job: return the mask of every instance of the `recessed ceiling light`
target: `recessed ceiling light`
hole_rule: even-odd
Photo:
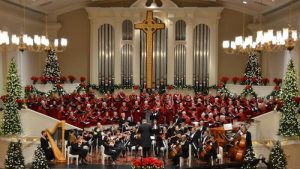
[[[245,0],[242,1],[243,4],[247,4],[248,2]]]

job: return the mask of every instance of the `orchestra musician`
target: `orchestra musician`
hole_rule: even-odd
[[[41,147],[43,150],[45,154],[47,160],[53,160],[54,158],[53,150],[52,149],[49,145],[49,143],[46,131],[42,131],[41,133],[42,135],[40,139]]]
[[[182,135],[180,141],[179,145],[180,149],[180,151],[174,156],[172,160],[174,165],[178,165],[179,163],[179,159],[180,157],[187,158],[189,157],[189,144],[187,140],[187,136],[186,135]]]
[[[85,140],[84,140],[82,136],[78,136],[77,140],[73,142],[71,142],[71,150],[70,154],[77,155],[79,155],[80,159],[79,159],[83,164],[87,164],[87,159],[88,149],[87,149],[84,147],[88,145],[87,144]]]
[[[109,155],[111,156],[112,160],[112,164],[114,165],[116,160],[120,153],[121,152],[116,149],[115,148],[115,142],[110,135],[109,131],[107,134],[108,135],[104,137],[103,143],[104,149],[105,147],[104,154]]]

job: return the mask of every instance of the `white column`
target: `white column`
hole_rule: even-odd
[[[170,85],[174,84],[174,57],[175,39],[175,33],[174,24],[173,20],[169,19],[168,20],[168,24],[166,25],[168,29],[168,45],[167,68],[167,84]]]
[[[209,86],[217,84],[218,80],[218,19],[216,19],[210,26],[210,51],[209,68]]]
[[[122,30],[122,23],[120,19],[117,20],[115,18],[115,24],[113,24],[113,27],[115,31],[115,63],[114,68],[115,84],[121,84],[121,54]],[[113,18],[112,19],[113,21]]]
[[[90,83],[94,84],[98,84],[98,51],[97,53],[98,49],[97,43],[98,41],[98,27],[95,21],[96,20],[90,19],[90,54]]]
[[[187,19],[189,20],[186,20],[186,43],[187,41],[186,47],[187,51],[186,56],[186,84],[189,85],[193,85],[193,21],[191,19]]]
[[[133,69],[133,84],[140,85],[140,45],[140,30],[133,30],[133,65],[132,63]],[[139,19],[135,19],[134,21],[133,19],[133,24],[138,22],[140,21]]]

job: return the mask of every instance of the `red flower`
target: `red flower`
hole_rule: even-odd
[[[139,88],[139,86],[138,85],[134,85],[133,88],[133,90],[138,90]]]
[[[2,97],[0,98],[4,103],[7,102],[8,96],[6,95],[2,95],[4,96],[0,96]]]
[[[28,92],[32,91],[33,87],[30,85],[29,85],[25,87],[25,91]]]
[[[76,78],[74,76],[70,75],[69,77],[68,75],[68,78],[71,84],[72,83],[74,82]]]
[[[141,168],[142,167],[146,167],[144,168],[150,167],[163,168],[163,164],[162,160],[156,159],[157,158],[148,157],[147,158],[143,158],[142,161],[140,158],[136,159],[135,158],[132,162],[133,167]]]
[[[294,99],[297,104],[299,104],[300,102],[300,97],[295,97]]]
[[[36,84],[38,82],[39,78],[35,76],[32,76],[31,79],[33,82],[33,84]]]
[[[167,88],[169,90],[173,90],[175,88],[171,85],[168,85]]]
[[[267,85],[269,83],[269,79],[267,78],[263,78],[262,81],[263,85]]]
[[[275,91],[279,91],[280,90],[280,86],[276,85],[274,88]]]
[[[257,83],[257,76],[256,78],[255,76],[251,78],[252,83]]]
[[[273,82],[277,85],[280,85],[282,83],[282,79],[280,79],[274,78]]]
[[[62,85],[60,84],[58,84],[56,85],[57,89],[62,89]]]
[[[244,88],[248,90],[252,88],[252,86],[250,85],[245,85],[247,86]]]
[[[235,84],[239,81],[239,77],[236,77],[236,76],[232,78],[233,83]]]
[[[60,83],[63,83],[67,81],[67,78],[65,76],[61,76],[60,79]]]
[[[80,85],[80,87],[85,88],[87,85],[83,82],[81,82]]]
[[[80,82],[83,82],[87,79],[85,77],[81,76],[80,78]]]
[[[217,89],[220,89],[224,87],[224,85],[220,83],[220,85],[219,83],[217,87],[219,88]]]
[[[48,80],[49,79],[45,76],[41,76],[40,79],[40,81],[43,83],[41,84],[46,84]]]
[[[225,76],[221,78],[221,82],[225,84],[228,82],[229,78]]]
[[[24,104],[24,100],[22,99],[18,99],[17,98],[16,103],[20,105]]]
[[[240,80],[243,84],[244,83],[247,81],[247,77],[245,76],[244,76],[240,78]]]

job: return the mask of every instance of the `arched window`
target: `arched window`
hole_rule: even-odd
[[[98,30],[98,61],[99,65],[98,68],[99,76],[98,74],[99,81],[99,85],[105,87],[109,88],[114,85],[114,68],[115,48],[115,36],[113,27],[109,24],[102,24]]]
[[[207,87],[208,87],[209,77],[208,70],[208,66],[210,55],[210,30],[207,24],[199,24],[194,28],[193,35],[193,79],[194,85],[198,90],[202,91],[206,91]]]

